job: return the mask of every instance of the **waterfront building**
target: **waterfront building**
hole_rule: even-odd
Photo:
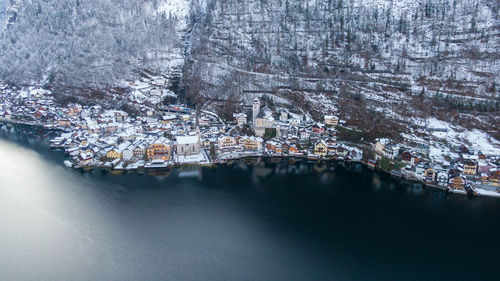
[[[119,159],[120,157],[120,153],[118,153],[118,151],[114,148],[108,148],[106,151],[106,157],[110,160]]]
[[[448,172],[444,170],[441,170],[436,173],[437,184],[440,186],[445,187],[448,185]]]
[[[425,169],[424,176],[424,181],[427,183],[432,183],[436,182],[436,171],[431,167],[427,167],[429,168]]]
[[[319,140],[314,146],[314,154],[320,157],[325,157],[328,153],[328,148],[326,142],[322,140]]]
[[[243,136],[245,137],[241,137],[239,140],[240,145],[242,145],[243,149],[247,151],[254,151],[261,150],[262,148],[262,142],[263,142],[262,138],[258,137],[252,137],[254,136],[247,137],[249,136]]]
[[[466,181],[464,177],[459,176],[455,176],[455,177],[450,178],[448,186],[453,189],[458,190],[463,190],[465,189]]]
[[[167,139],[163,137],[160,137],[155,140],[150,144],[146,150],[146,155],[147,153],[148,160],[152,161],[155,160],[161,160],[168,161],[170,158],[171,151],[171,147],[170,140]]]
[[[236,140],[234,137],[230,136],[221,136],[220,138],[219,136],[218,144],[220,148],[222,148],[231,147],[236,145]]]

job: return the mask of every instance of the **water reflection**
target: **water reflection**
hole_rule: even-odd
[[[310,164],[304,161],[267,161],[261,158],[235,162],[231,165],[214,169],[193,167],[150,172],[144,175],[125,173],[115,175],[99,170],[84,173],[64,168],[62,152],[50,151],[43,141],[46,133],[37,131],[10,133],[10,129],[2,127],[3,136],[16,142],[0,140],[0,265],[4,280],[60,280],[327,280],[345,279],[354,280],[460,279],[481,280],[497,277],[496,256],[500,249],[494,238],[500,235],[498,223],[500,216],[499,200],[480,198],[470,200],[462,196],[446,196],[444,192],[424,188],[420,185],[391,178],[358,165]],[[468,243],[468,237],[487,236],[479,243]],[[456,267],[456,260],[463,261],[470,266]]]

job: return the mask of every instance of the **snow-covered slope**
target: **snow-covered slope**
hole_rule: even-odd
[[[199,103],[200,97],[235,101],[250,102],[254,96],[265,94],[296,112],[304,112],[318,119],[322,114],[336,111],[351,124],[370,131],[370,136],[398,133],[416,118],[425,119],[434,117],[464,128],[478,129],[498,139],[499,133],[500,33],[499,2],[495,0],[249,0],[113,0],[97,1],[55,0],[51,1],[37,0],[27,1],[13,0],[7,16],[9,24],[0,37],[0,79],[13,84],[42,83],[60,93],[73,95],[109,91],[148,75],[168,77],[182,76],[187,98]]]

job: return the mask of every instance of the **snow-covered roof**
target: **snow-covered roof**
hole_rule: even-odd
[[[177,144],[193,144],[198,142],[198,137],[196,136],[177,136],[176,139]]]

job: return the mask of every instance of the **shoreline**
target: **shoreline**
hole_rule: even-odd
[[[315,157],[311,158],[307,155],[303,154],[291,155],[280,154],[250,153],[246,155],[241,155],[237,157],[224,159],[220,162],[214,162],[208,157],[210,163],[172,163],[170,159],[166,162],[164,167],[140,167],[128,169],[124,168],[115,169],[114,167],[108,167],[104,165],[84,165],[74,164],[71,166],[63,165],[70,168],[84,172],[88,172],[97,169],[108,172],[113,175],[124,173],[132,172],[140,174],[146,172],[153,171],[168,171],[173,168],[186,167],[205,167],[216,168],[223,165],[227,165],[227,161],[237,161],[255,158],[272,159],[278,159],[290,161],[296,159],[300,161],[307,161],[311,164],[342,163],[355,163],[360,164],[369,169],[389,176],[393,178],[405,180],[414,183],[422,184],[422,187],[446,192],[448,194],[464,195],[470,198],[475,197],[481,197],[500,198],[500,193],[496,194],[492,192],[477,192],[473,190],[470,193],[465,190],[455,190],[446,186],[441,186],[436,184],[430,183],[402,174],[396,175],[391,171],[387,171],[375,166],[370,165],[369,161],[355,160],[341,158],[327,157],[329,158]],[[20,122],[13,120],[8,120],[0,119],[0,124],[4,124],[8,126],[23,126],[31,128],[38,128],[48,132],[65,131],[56,127],[48,127],[42,124],[32,124],[28,122]],[[49,150],[56,151],[61,151],[67,156],[63,147],[49,147]]]

